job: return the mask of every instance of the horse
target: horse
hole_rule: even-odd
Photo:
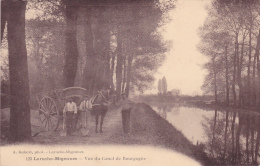
[[[101,117],[100,122],[100,133],[104,132],[102,130],[103,121],[107,111],[108,111],[109,100],[110,96],[110,90],[101,90],[103,91],[98,91],[97,95],[93,96],[90,100],[92,104],[92,108],[91,115],[94,116],[96,121],[95,120],[96,125],[95,132],[98,133],[98,126],[99,116]]]

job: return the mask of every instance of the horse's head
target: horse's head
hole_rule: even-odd
[[[108,104],[110,100],[110,95],[111,97],[110,92],[110,90],[109,89],[107,90],[102,90],[97,92],[97,94],[93,99],[92,103],[95,104],[99,104],[106,105]]]

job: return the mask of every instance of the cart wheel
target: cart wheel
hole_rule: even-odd
[[[53,99],[49,97],[43,97],[41,101],[40,102],[39,117],[40,121],[45,129],[45,130],[50,131],[55,131],[57,129],[59,122],[59,114],[58,109]]]

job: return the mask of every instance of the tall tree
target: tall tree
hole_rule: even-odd
[[[123,54],[122,47],[122,32],[120,31],[118,32],[117,33],[117,58],[116,62],[117,60],[116,69],[116,93],[118,97],[121,95],[121,91],[122,77],[123,61],[123,57],[122,52]]]
[[[77,67],[78,61],[78,57],[77,36],[77,23],[78,11],[79,7],[77,3],[77,1],[73,1],[63,0],[63,4],[64,3],[66,7],[65,12],[66,22],[67,20],[66,29],[66,37],[65,50],[66,48],[65,57],[65,63],[63,73],[63,86],[65,87],[69,87],[74,86],[74,82],[76,77]]]
[[[8,12],[7,26],[8,38],[9,63],[10,81],[10,134],[10,141],[26,141],[31,140],[31,131],[30,116],[29,97],[30,99],[29,90],[28,68],[27,59],[27,54],[25,38],[25,21],[26,1],[17,0],[10,2],[6,1],[2,1],[2,5],[6,7],[5,4],[9,2],[8,8],[6,8]]]
[[[257,87],[258,85],[258,89],[259,101],[258,102],[260,107],[260,57],[259,59],[260,53],[260,28],[258,34],[257,39],[257,43],[255,52],[255,56],[257,60],[257,70],[258,80],[258,84]]]
[[[158,93],[161,94],[162,94],[162,80],[160,78],[158,81]]]
[[[165,77],[165,75],[162,79],[162,93],[165,94],[167,93],[167,81]]]
[[[95,74],[97,61],[93,43],[94,39],[94,37],[91,26],[92,18],[92,9],[90,6],[86,6],[84,7],[85,11],[84,30],[86,45],[86,61],[83,73],[83,81],[82,86],[86,88],[89,92],[91,95],[93,92],[93,90],[95,82]]]

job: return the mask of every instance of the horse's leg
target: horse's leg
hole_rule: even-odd
[[[95,132],[98,133],[98,128],[97,130],[98,126],[98,122],[99,116],[98,114],[95,115],[96,121],[96,127]]]
[[[102,129],[103,122],[105,115],[104,113],[101,114],[100,127],[100,132],[102,133],[103,132]]]
[[[103,132],[102,129],[103,121],[107,111],[107,109],[106,109],[102,112],[101,116],[100,127],[100,132],[102,133]]]

